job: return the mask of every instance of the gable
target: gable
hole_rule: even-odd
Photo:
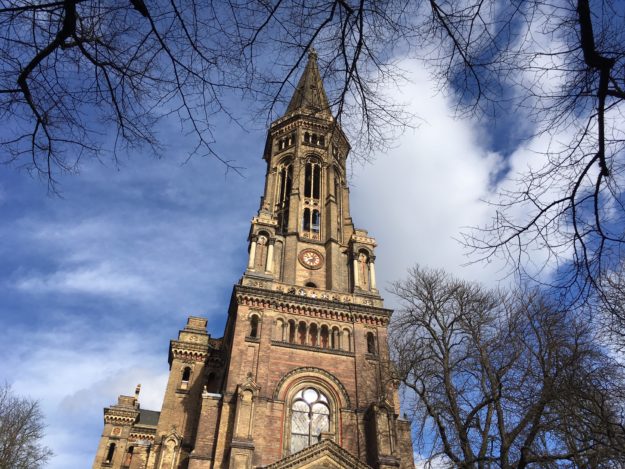
[[[325,440],[296,453],[265,467],[265,469],[367,469],[372,469],[368,465],[358,460],[347,451],[330,440]]]

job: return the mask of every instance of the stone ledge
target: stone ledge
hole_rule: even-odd
[[[270,345],[275,346],[312,351],[345,356],[353,357],[355,356],[354,352],[347,351],[338,349],[324,348],[316,346],[306,345],[281,341],[272,340]]]

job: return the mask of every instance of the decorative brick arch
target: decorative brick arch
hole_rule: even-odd
[[[273,397],[276,400],[280,400],[285,401],[288,397],[292,388],[302,383],[317,384],[333,395],[331,396],[335,401],[338,408],[351,408],[351,402],[348,394],[342,383],[333,375],[325,370],[315,367],[301,367],[293,370],[283,376],[276,386]]]

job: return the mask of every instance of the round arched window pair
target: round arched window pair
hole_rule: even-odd
[[[294,396],[291,408],[291,444],[290,449],[291,453],[297,452],[320,441],[321,433],[330,431],[330,409],[327,397],[320,391],[312,387],[308,387],[301,390]]]

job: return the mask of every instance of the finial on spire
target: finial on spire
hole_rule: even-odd
[[[139,384],[136,386],[135,393],[135,398],[138,399],[139,397],[139,396],[141,389],[141,384]]]
[[[317,60],[318,56],[316,49],[311,45],[309,49],[309,53],[308,55],[310,60]]]

